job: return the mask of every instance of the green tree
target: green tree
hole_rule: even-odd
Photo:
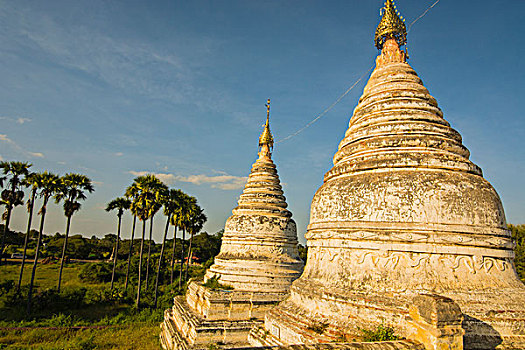
[[[511,231],[512,237],[516,245],[515,252],[515,257],[514,261],[518,275],[525,284],[525,225],[511,225],[510,223],[509,228]]]
[[[24,203],[23,201],[24,193],[22,189],[24,177],[29,174],[29,168],[33,165],[29,163],[14,161],[2,161],[0,164],[0,169],[2,169],[3,175],[0,179],[0,183],[4,188],[4,181],[7,184],[1,194],[1,202],[5,207],[5,211],[2,217],[5,221],[3,233],[0,248],[0,264],[2,263],[5,246],[5,241],[7,234],[9,231],[9,227],[12,211],[15,207]]]
[[[202,230],[204,223],[208,220],[203,210],[195,201],[190,210],[189,215],[188,230],[190,234],[190,239],[188,251],[188,255],[186,265],[185,276],[185,280],[187,280],[188,276],[189,265],[193,258],[192,244],[194,235]]]
[[[121,229],[121,220],[125,210],[127,210],[130,208],[131,202],[128,198],[119,197],[107,203],[106,211],[111,211],[116,209],[117,211],[118,222],[117,235],[115,246],[113,261],[113,266],[111,280],[111,285],[110,289],[113,290],[115,272],[117,261]]]
[[[34,284],[34,280],[38,263],[38,260],[41,242],[44,229],[45,216],[47,211],[47,206],[49,199],[61,188],[60,179],[56,174],[45,172],[35,174],[37,186],[39,192],[38,194],[42,199],[42,205],[39,212],[41,216],[40,224],[34,260],[30,282],[27,303],[27,313],[30,314],[31,310],[32,293]]]
[[[71,219],[75,212],[79,211],[81,207],[80,200],[86,200],[86,192],[92,193],[95,190],[89,178],[85,175],[73,173],[70,173],[63,176],[60,180],[60,186],[55,196],[55,199],[57,204],[62,200],[64,200],[63,208],[66,219],[66,230],[60,265],[57,288],[58,292],[60,292],[63,268],[67,246],[68,238],[70,229]]]
[[[155,309],[157,306],[159,277],[161,268],[164,250],[170,222],[174,214],[178,211],[180,207],[180,203],[182,199],[183,191],[175,189],[171,189],[163,199],[162,204],[164,208],[164,214],[167,218],[165,228],[162,244],[161,250],[156,273],[155,288],[155,296],[154,303]],[[175,229],[174,236],[176,235],[176,227]],[[174,246],[175,244],[175,236],[174,238]]]
[[[17,290],[19,291],[21,286],[26,258],[27,248],[30,236],[33,214],[34,204],[38,188],[38,184],[37,177],[35,173],[27,174],[22,182],[25,187],[30,187],[30,197],[27,202],[28,220],[26,233],[24,241],[22,262],[21,264],[19,278],[17,286]]]
[[[159,185],[163,183],[153,175],[149,174],[148,175],[140,176],[134,179],[132,185],[127,188],[125,193],[126,197],[132,199],[132,202],[130,208],[131,212],[142,221],[142,236],[139,256],[138,277],[137,287],[136,308],[140,306],[142,267],[142,263],[146,226],[146,221],[150,216],[154,208],[155,204],[159,202],[159,193],[157,190]]]
[[[206,232],[202,232],[194,236],[192,246],[193,255],[199,259],[203,263],[207,262],[218,254],[220,250],[221,240],[219,233],[211,235]]]
[[[150,219],[150,226],[148,246],[148,251],[146,265],[146,278],[145,276],[146,284],[146,291],[149,286],[149,273],[151,253],[152,235],[153,229],[153,225],[154,217],[158,211],[162,208],[162,203],[167,195],[168,187],[163,183],[159,180],[157,184],[154,186],[153,190],[155,194],[155,200],[152,204],[149,211]]]
[[[181,252],[180,264],[179,277],[179,283],[178,287],[180,291],[182,287],[182,276],[184,264],[184,254],[185,236],[187,228],[188,228],[191,209],[196,203],[196,198],[185,194],[182,199],[180,207],[178,211],[177,220],[177,226],[182,229]]]
[[[125,285],[125,289],[127,290],[129,282],[129,276],[131,260],[133,254],[134,234],[135,234],[136,220],[137,216],[133,214],[133,219],[131,236],[129,250],[127,264],[126,270]]]

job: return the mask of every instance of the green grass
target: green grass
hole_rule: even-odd
[[[61,349],[160,349],[159,338],[158,340],[159,327],[158,323],[134,323],[132,324],[103,329],[74,330],[66,328],[53,330],[43,329],[38,329],[14,331],[4,331],[0,330],[0,349],[43,349],[41,350]]]
[[[59,270],[59,264],[55,262],[54,263],[43,265],[44,264],[39,264],[36,271],[35,280],[35,285],[41,289],[55,288],[56,286]],[[78,263],[74,264],[65,264],[63,271],[62,282],[62,287],[85,287],[86,283],[80,280],[78,273],[82,264]],[[18,282],[20,270],[20,264],[0,265],[0,281],[11,280]],[[24,271],[22,285],[28,285],[30,281],[33,264],[33,260],[27,260],[24,267]],[[104,284],[99,284],[89,283],[90,286],[104,286]]]
[[[0,291],[0,349],[160,349],[159,334],[159,325],[163,317],[163,310],[171,305],[173,296],[177,291],[167,286],[161,286],[161,296],[158,309],[151,309],[144,307],[140,310],[136,310],[133,305],[136,287],[133,283],[127,291],[123,290],[122,280],[116,286],[117,293],[109,293],[109,283],[84,282],[77,275],[85,264],[79,263],[67,264],[64,269],[62,290],[60,294],[52,291],[56,286],[59,266],[56,262],[48,265],[39,265],[37,271],[35,297],[46,304],[37,308],[29,319],[25,314],[25,299],[33,262],[29,262],[25,268],[21,294],[17,298],[13,288],[10,292]],[[10,280],[18,282],[20,264],[0,265],[0,283]],[[146,305],[152,305],[153,292],[151,286],[148,291],[144,291],[143,300]],[[97,329],[71,329],[78,326],[103,326],[109,328]],[[192,274],[201,274],[197,267],[192,270]],[[82,290],[79,302],[74,301]],[[42,327],[59,327],[56,329],[46,329]],[[28,329],[8,329],[23,327]]]

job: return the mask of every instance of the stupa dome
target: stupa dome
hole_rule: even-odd
[[[518,278],[514,264],[513,245],[500,198],[490,183],[483,178],[481,169],[469,160],[470,155],[459,134],[444,118],[435,98],[431,96],[416,73],[406,61],[406,53],[399,48],[405,43],[406,30],[393,7],[393,1],[387,0],[375,41],[380,44],[381,53],[334,158],[334,167],[325,174],[323,184],[313,197],[307,234],[308,258],[303,274],[291,285],[291,296],[266,315],[265,328],[281,344],[315,343],[332,341],[341,334],[358,335],[360,328],[386,324],[395,328],[398,335],[407,336],[408,309],[416,296],[429,293],[452,299],[461,309],[464,319],[461,326],[465,331],[465,349],[504,349],[525,348],[525,287]],[[321,333],[316,331],[320,322],[324,325]]]
[[[259,140],[259,157],[253,165],[248,180],[235,208],[226,223],[219,255],[215,258],[215,262],[207,272],[206,277],[218,276],[221,283],[234,287],[235,290],[265,292],[288,292],[292,281],[299,277],[304,265],[298,254],[296,224],[292,218],[292,214],[287,208],[286,198],[283,193],[276,167],[272,160],[273,138],[269,126],[269,99],[267,120]]]

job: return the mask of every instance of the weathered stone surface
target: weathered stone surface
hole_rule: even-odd
[[[436,295],[421,295],[414,298],[409,309],[409,316],[407,316],[407,338],[422,343],[427,350],[463,350],[463,336],[465,332],[462,327],[463,316],[460,307],[451,299]]]
[[[407,337],[414,327],[408,321],[413,298],[420,294],[434,293],[450,298],[459,305],[464,315],[465,349],[525,348],[525,287],[517,277],[513,261],[513,246],[501,202],[495,190],[482,176],[481,169],[469,160],[469,152],[462,143],[461,137],[443,118],[443,113],[418,76],[406,61],[394,38],[386,41],[373,71],[350,121],[348,129],[334,157],[334,167],[326,173],[324,183],[312,199],[310,222],[306,236],[308,243],[308,259],[302,276],[293,283],[290,297],[266,315],[265,328],[271,335],[275,331],[281,344],[311,344],[333,340],[341,333],[358,334],[358,327],[386,324],[394,327],[399,335]],[[322,335],[312,331],[312,324],[327,323]]]
[[[161,330],[160,339],[162,347],[167,350],[206,349],[212,344],[222,344],[231,347],[242,347],[247,345],[247,337],[250,330],[255,326],[262,323],[261,321],[247,319],[243,320],[208,320],[202,317],[192,309],[185,302],[183,298],[175,298],[173,308],[165,311],[164,321],[161,325]]]

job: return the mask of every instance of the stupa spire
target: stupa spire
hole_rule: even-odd
[[[403,17],[399,13],[397,10],[393,0],[386,0],[381,12],[383,13],[382,18],[375,32],[375,46],[381,51],[385,42],[389,39],[395,39],[399,47],[400,46],[405,45],[407,41],[406,37],[407,33]]]
[[[267,110],[267,116],[266,123],[259,139],[259,145],[260,149],[259,153],[259,157],[271,157],[271,150],[273,149],[274,141],[273,137],[271,133],[269,124],[270,106],[270,99],[268,99],[266,104]]]

